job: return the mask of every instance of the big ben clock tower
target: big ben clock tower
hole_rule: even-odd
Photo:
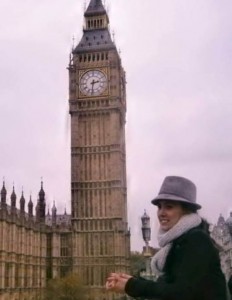
[[[84,14],[85,22],[82,39],[73,51],[69,66],[69,97],[71,120],[71,212],[73,230],[73,271],[81,276],[84,282],[90,289],[90,299],[108,299],[112,297],[116,300],[117,295],[106,294],[104,286],[107,275],[111,272],[129,272],[130,237],[127,221],[126,157],[125,148],[126,82],[124,72],[119,54],[109,32],[109,18],[101,0],[91,0]]]

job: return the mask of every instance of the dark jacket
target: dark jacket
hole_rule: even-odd
[[[232,294],[232,276],[230,276],[228,283],[228,288],[231,296]]]
[[[173,245],[167,257],[164,269],[164,275],[160,276],[156,282],[132,277],[126,284],[125,290],[128,295],[134,297],[140,297],[148,299],[171,300],[226,300],[226,282],[220,266],[220,261],[218,252],[208,233],[206,233],[200,226],[190,230],[177,239],[173,241]]]

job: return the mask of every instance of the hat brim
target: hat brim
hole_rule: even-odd
[[[169,194],[160,194],[150,202],[153,203],[151,204],[157,205],[160,200],[164,200],[175,201],[183,202],[192,206],[196,207],[198,209],[202,208],[200,207],[202,206],[196,203],[192,202],[191,202],[188,200],[184,198]]]

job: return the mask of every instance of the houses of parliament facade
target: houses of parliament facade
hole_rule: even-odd
[[[71,214],[59,215],[54,205],[50,214],[46,213],[46,199],[45,188],[42,181],[36,204],[31,199],[25,200],[23,193],[18,201],[15,191],[7,191],[4,182],[1,189],[0,210],[0,300],[33,300],[42,299],[42,293],[49,279],[63,277],[70,273],[75,273],[83,279],[85,285],[89,287],[88,300],[107,300],[119,297],[105,292],[104,285],[108,273],[112,271],[129,272],[130,236],[127,220],[127,194],[126,171],[125,135],[126,109],[126,83],[125,74],[118,51],[109,31],[109,17],[101,0],[91,0],[84,14],[85,23],[81,40],[72,50],[68,67],[69,73],[69,109],[71,120]]]

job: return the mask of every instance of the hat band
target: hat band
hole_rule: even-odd
[[[202,207],[194,201],[194,202],[182,197],[178,196],[174,194],[159,194],[158,196],[151,201],[154,205],[157,205],[157,202],[160,200],[164,200],[177,201],[184,202],[184,203],[192,205],[198,208],[199,209]]]

